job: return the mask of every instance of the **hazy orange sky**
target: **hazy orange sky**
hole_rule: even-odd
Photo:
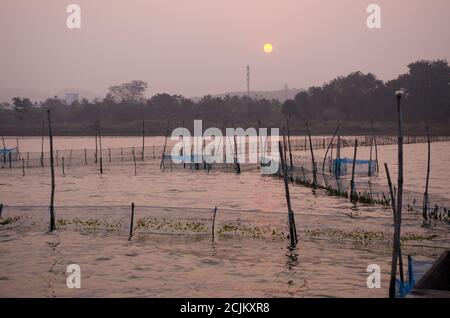
[[[148,97],[159,92],[179,93],[188,97],[230,91],[242,91],[246,90],[245,69],[247,64],[251,65],[252,79],[251,87],[255,90],[281,89],[286,83],[289,87],[305,88],[357,70],[374,73],[383,80],[388,80],[407,70],[406,65],[418,59],[450,59],[450,0],[303,0],[69,0],[0,0],[0,88],[36,89],[49,94],[63,88],[87,89],[103,96],[111,85],[135,79],[149,81]],[[81,6],[81,29],[71,30],[66,27],[66,7],[73,2]],[[372,3],[380,4],[382,11],[382,28],[378,30],[368,29],[366,7]],[[270,54],[263,53],[264,42],[272,43],[275,50]]]

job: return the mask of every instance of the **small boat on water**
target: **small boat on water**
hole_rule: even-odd
[[[443,252],[437,260],[428,270],[415,285],[415,286],[412,290],[408,295],[408,297],[436,298],[450,298],[450,250],[446,250],[448,251]]]

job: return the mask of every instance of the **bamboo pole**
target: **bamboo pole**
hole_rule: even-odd
[[[333,142],[339,129],[339,125],[338,125],[335,130],[331,140],[330,143],[329,143],[325,153],[322,165],[322,170],[324,173],[325,169],[325,163],[328,153]]]
[[[310,148],[312,164],[313,182],[313,187],[316,188],[317,188],[317,174],[316,163],[315,163],[313,147],[312,142],[311,135],[308,122],[306,122],[306,126],[309,139]]]
[[[215,238],[215,222],[217,209],[217,205],[214,209],[213,215],[212,226],[212,242],[214,242]]]
[[[141,158],[142,162],[144,160],[145,144],[145,121],[146,120],[142,119],[142,149]]]
[[[63,156],[62,158],[62,171],[64,178],[65,176],[65,161]]]
[[[129,239],[130,241],[133,235],[134,216],[135,206],[134,202],[132,202],[131,207],[131,220],[129,234]]]
[[[97,132],[95,135],[95,164],[97,164],[98,160],[98,145],[97,136]]]
[[[340,156],[341,140],[340,134],[338,134],[337,143],[336,153],[335,166],[335,174],[337,178],[340,176],[341,172],[341,160]]]
[[[240,171],[240,166],[238,158],[237,147],[237,143],[236,136],[234,133],[234,159],[235,169],[237,174],[240,174],[241,170]]]
[[[292,150],[290,136],[289,119],[286,120],[287,126],[286,125],[287,131],[287,137],[289,150],[290,164],[290,178],[293,182],[293,161]]]
[[[42,128],[41,145],[41,159],[40,157],[41,163],[41,167],[45,166],[44,165],[44,119],[43,117],[42,124]]]
[[[296,246],[297,242],[297,235],[295,222],[294,213],[291,206],[289,187],[289,183],[287,175],[287,167],[284,159],[282,147],[280,140],[279,143],[279,147],[280,163],[282,166],[284,180],[285,192],[288,210],[288,217],[290,236],[291,246]]]
[[[9,169],[13,168],[12,167],[12,156],[11,152],[12,151],[8,152],[8,157],[9,165]]]
[[[162,154],[161,158],[160,169],[164,169],[164,158],[166,150],[168,136],[169,130],[169,120],[167,123],[166,135],[165,136],[165,141]]]
[[[49,207],[50,213],[50,225],[49,230],[52,231],[56,228],[55,223],[54,201],[55,191],[55,186],[56,188],[55,181],[54,165],[53,154],[53,139],[51,123],[50,110],[47,110],[48,126],[49,132],[50,154],[51,179],[51,188],[50,209]]]
[[[87,151],[85,147],[84,151],[84,155],[85,165],[88,165],[87,158]]]
[[[101,124],[99,123],[98,135],[99,141],[100,160],[100,173],[103,174],[103,165],[102,148],[101,131]]]
[[[22,176],[25,176],[25,163],[23,158],[21,159],[22,163]]]
[[[403,93],[400,91],[396,93],[397,105],[398,136],[397,138],[398,146],[398,178],[397,201],[396,218],[394,230],[393,251],[390,282],[389,291],[389,298],[395,298],[395,281],[397,269],[397,255],[399,255],[400,247],[401,228],[402,212],[403,181],[403,140],[402,119],[401,100]]]
[[[371,166],[372,162],[373,142],[374,137],[373,136],[374,132],[373,123],[373,119],[371,122],[371,129],[370,146],[369,162],[368,169],[368,176],[371,177],[372,175]]]
[[[56,166],[59,166],[59,153],[57,149],[56,152]]]
[[[134,146],[132,152],[133,156],[134,170],[134,174],[137,175],[137,171],[136,160],[135,149]]]
[[[6,149],[4,136],[2,136],[3,148],[3,162],[2,169],[5,165],[6,167]]]
[[[426,221],[428,217],[427,214],[429,203],[429,196],[428,192],[429,184],[430,171],[431,157],[431,144],[428,125],[426,128],[427,140],[427,148],[428,152],[427,157],[427,166],[426,179],[424,196],[423,203],[423,220]]]
[[[377,142],[377,138],[378,137],[374,136],[374,140],[375,152],[376,168],[376,171],[379,172],[379,168],[378,153]]]
[[[72,152],[72,150],[71,148],[69,155],[69,167],[71,167]]]
[[[355,184],[354,180],[355,170],[356,160],[358,144],[358,140],[356,138],[355,140],[354,153],[352,167],[351,187],[350,200],[352,202],[354,202],[356,198],[355,197]]]
[[[29,152],[27,152],[26,159],[26,165],[28,169],[29,166]]]
[[[0,203],[0,219],[2,215],[3,205],[4,204]]]
[[[19,140],[20,139],[16,138],[16,148],[17,156],[16,160],[19,161],[21,157],[21,155],[19,147]]]
[[[396,210],[396,201],[392,183],[389,170],[387,164],[385,163],[384,165],[385,167],[388,184],[389,189],[390,193],[392,210],[393,210],[393,215],[394,225],[396,222],[396,217],[397,219]],[[403,264],[402,256],[401,251],[401,247],[399,247],[399,255],[398,253],[400,272],[400,279],[402,283],[404,281]]]
[[[108,148],[108,151],[109,163],[111,163],[111,148]]]

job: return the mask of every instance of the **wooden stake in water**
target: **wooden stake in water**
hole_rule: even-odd
[[[377,141],[377,137],[378,136],[374,135],[374,139],[375,153],[376,167],[376,171],[379,172],[379,167],[378,156]]]
[[[2,215],[3,205],[4,204],[0,203],[0,219]]]
[[[12,158],[11,151],[9,151],[8,154],[9,168],[10,170],[12,167]]]
[[[234,160],[236,172],[238,174],[240,174],[241,171],[238,156],[237,144],[236,135],[234,135]]]
[[[289,120],[288,118],[286,121],[287,123],[287,127],[286,125],[287,131],[287,138],[289,151],[290,161],[290,178],[293,182],[293,159],[291,143],[290,135]]]
[[[44,119],[43,117],[42,124],[42,129],[41,146],[41,158],[40,156],[41,163],[41,167],[45,166],[44,165]]]
[[[393,188],[389,170],[387,164],[385,163],[384,165],[385,167],[388,184],[389,190],[390,192],[391,204],[393,212],[393,216],[394,224],[396,223],[396,217],[397,219],[396,210],[396,201]],[[399,247],[399,253],[398,257],[399,259],[400,275],[400,279],[402,283],[404,281],[403,266],[401,247]]]
[[[297,243],[297,237],[296,226],[295,222],[294,213],[291,206],[289,187],[289,181],[287,175],[287,167],[284,159],[282,147],[280,140],[279,142],[279,147],[280,163],[282,167],[284,177],[285,193],[287,203],[288,211],[288,216],[289,228],[290,234],[291,246],[295,246]]]
[[[98,147],[97,136],[97,132],[95,135],[95,164],[97,164],[98,160]]]
[[[136,159],[135,150],[135,149],[133,146],[132,152],[133,156],[134,170],[134,174],[137,175]]]
[[[354,153],[352,167],[351,187],[350,200],[352,202],[354,202],[356,199],[355,188],[355,184],[354,180],[355,172],[356,159],[357,153],[358,141],[359,140],[355,139]]]
[[[16,148],[17,156],[16,160],[19,161],[21,159],[21,155],[19,147],[19,140],[20,139],[16,138]]]
[[[145,144],[145,121],[146,120],[142,119],[142,145],[141,160],[144,160]]]
[[[324,173],[325,169],[325,162],[329,151],[335,138],[337,133],[339,129],[339,125],[338,125],[335,130],[331,140],[330,143],[329,143],[325,153],[322,165],[322,170]]]
[[[373,121],[372,119],[371,124],[371,128],[370,145],[369,163],[368,168],[368,176],[371,177],[372,175],[372,168],[371,170],[372,162],[372,154],[374,134]]]
[[[50,223],[49,230],[52,231],[56,228],[55,223],[54,201],[55,191],[55,186],[56,188],[55,181],[54,165],[53,158],[53,138],[52,131],[50,114],[50,110],[47,110],[48,124],[49,132],[50,154],[51,179],[51,191],[50,206],[49,211],[50,209]]]
[[[111,163],[111,150],[109,147],[108,150],[109,163]]]
[[[63,156],[62,158],[62,173],[65,178],[65,161]]]
[[[131,216],[130,227],[129,238],[130,240],[133,234],[134,218],[134,214],[135,206],[134,201],[131,206]]]
[[[87,151],[85,147],[84,151],[84,155],[85,165],[88,165],[87,158]]]
[[[401,100],[403,92],[399,91],[396,93],[397,105],[398,136],[397,138],[398,148],[398,169],[397,198],[396,202],[397,206],[396,213],[397,216],[395,221],[394,232],[393,248],[392,261],[390,282],[389,291],[389,298],[395,298],[395,283],[397,268],[397,256],[399,255],[400,247],[401,230],[402,210],[403,182],[403,140],[402,119]]]
[[[23,158],[21,159],[22,163],[22,176],[25,176],[25,163]]]
[[[100,159],[100,171],[101,175],[103,173],[103,169],[102,146],[101,131],[101,127],[99,123],[98,137],[99,139],[99,143]]]
[[[6,167],[6,148],[5,143],[4,136],[2,136],[3,148],[3,162],[2,169],[5,165]]]
[[[306,126],[309,139],[310,150],[311,154],[312,165],[313,181],[313,187],[316,188],[317,188],[318,184],[317,183],[317,170],[315,161],[313,148],[311,135],[308,122],[306,122]]]
[[[427,167],[426,180],[424,196],[423,201],[423,220],[426,221],[428,217],[427,213],[429,205],[429,197],[428,193],[429,181],[430,174],[431,154],[431,144],[428,125],[426,128],[427,140],[428,151],[427,160]]]
[[[214,242],[215,238],[215,222],[217,209],[217,205],[214,209],[213,215],[212,226],[212,242]]]
[[[29,152],[27,152],[26,159],[27,160],[26,163],[27,169],[29,166]]]
[[[59,153],[57,149],[56,151],[56,166],[60,165],[59,164]]]
[[[160,169],[164,169],[164,160],[167,144],[168,135],[169,131],[169,122],[167,122],[167,126],[165,138],[165,141],[162,154],[161,158]]]

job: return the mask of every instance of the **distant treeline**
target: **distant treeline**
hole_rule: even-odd
[[[145,120],[145,133],[149,135],[164,135],[168,120],[172,129],[182,125],[192,128],[194,119],[202,119],[205,127],[257,127],[259,120],[262,127],[281,127],[289,117],[293,133],[304,133],[304,123],[309,120],[314,134],[330,134],[339,122],[344,134],[365,134],[369,132],[371,119],[375,122],[375,129],[378,134],[395,134],[395,91],[402,89],[406,92],[404,117],[407,133],[422,135],[425,125],[429,125],[434,134],[450,134],[450,68],[446,60],[420,61],[408,65],[408,73],[400,75],[397,79],[385,82],[378,79],[371,73],[365,74],[358,72],[336,78],[320,87],[312,87],[297,94],[294,100],[288,100],[281,104],[278,100],[272,100],[233,96],[217,97],[205,96],[196,103],[180,95],[158,94],[149,99],[143,97],[148,83],[141,81],[134,81],[111,87],[103,100],[88,101],[84,99],[69,105],[57,97],[48,99],[44,103],[37,104],[22,96],[14,98],[10,105],[0,104],[0,134],[5,135],[38,135],[42,134],[43,114],[47,109],[51,110],[55,133],[61,135],[87,135],[97,133],[100,127],[103,135],[137,135],[142,133],[142,120]]]

